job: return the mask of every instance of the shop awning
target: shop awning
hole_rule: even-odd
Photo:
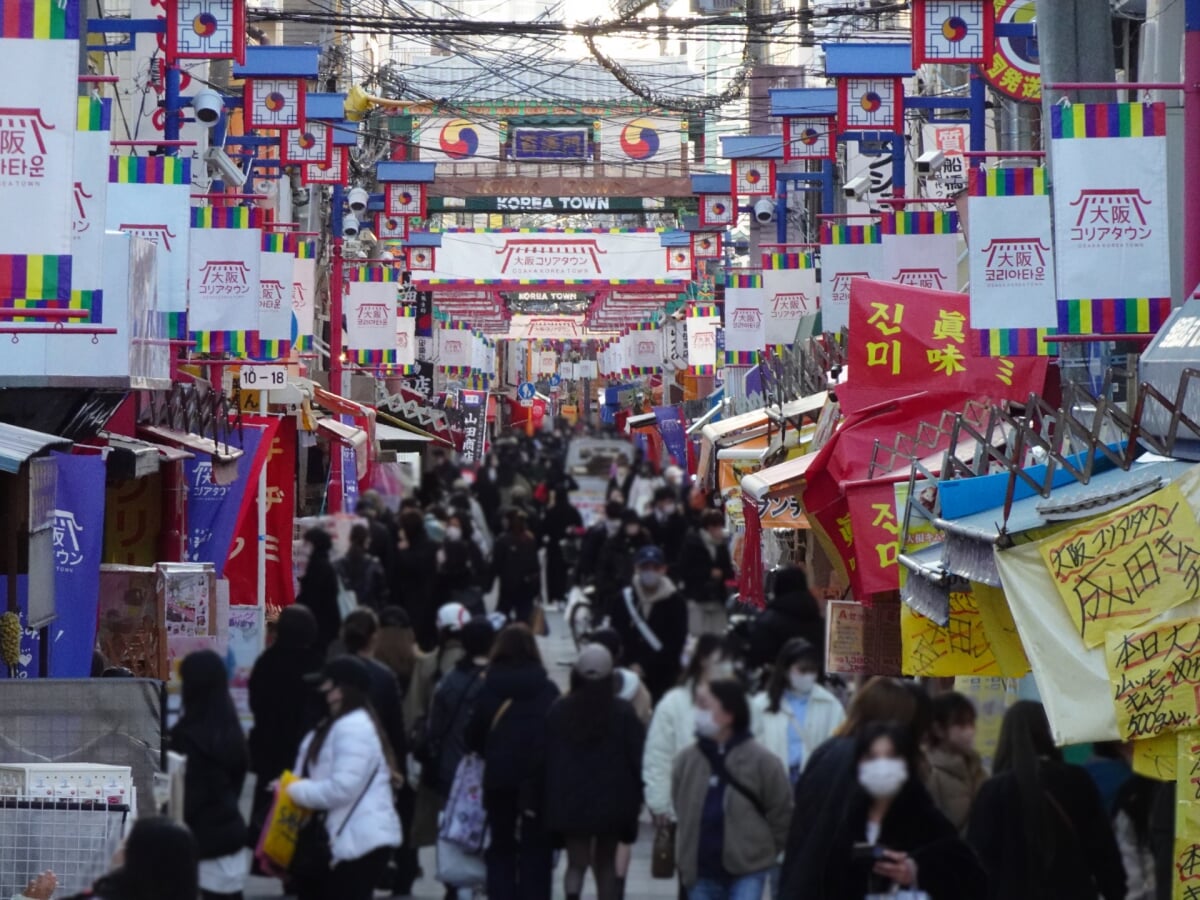
[[[126,462],[117,465],[124,477],[140,478],[157,473],[162,462],[174,462],[194,458],[194,454],[186,450],[103,431],[99,435],[113,451],[119,451],[120,455],[125,457]],[[114,457],[110,456],[109,461],[111,471]]]
[[[794,458],[743,477],[742,488],[747,497],[757,502],[769,499],[793,494],[798,490],[803,479],[818,453],[812,452]]]
[[[7,424],[0,422],[0,472],[16,474],[27,460],[50,449],[71,447],[72,442],[65,438]]]
[[[823,410],[828,398],[828,392],[820,392],[783,404],[782,408],[772,406],[730,417],[704,426],[700,432],[703,438],[697,476],[703,480],[707,477],[712,465],[715,449],[719,450],[733,442],[739,443],[766,433],[770,427],[776,427],[785,419],[792,419],[802,416],[813,416]]]
[[[323,388],[314,382],[312,386],[314,400],[321,406],[331,412],[341,415],[348,415],[372,418],[375,414],[375,410],[368,406],[348,399]]]
[[[410,430],[398,427],[382,422],[378,422],[375,428],[377,440],[382,444],[386,443],[415,442],[426,443],[435,441],[434,436],[415,430]]]
[[[218,443],[210,438],[188,432],[183,432],[161,426],[140,425],[138,429],[138,436],[180,446],[188,450],[212,456],[215,462],[224,464],[234,462],[243,455],[242,449],[226,443]]]

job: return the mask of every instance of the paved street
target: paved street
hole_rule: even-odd
[[[657,898],[673,898],[678,895],[675,881],[656,881],[650,877],[650,856],[653,834],[649,821],[643,821],[627,884],[626,897],[630,900],[653,900]],[[565,691],[568,678],[568,668],[574,657],[574,650],[559,612],[548,611],[547,616],[551,631],[550,637],[539,640],[545,662],[556,680]],[[445,890],[433,877],[436,867],[434,851],[430,848],[422,852],[421,860],[422,868],[426,874],[415,887],[413,897],[419,900],[442,900]],[[246,894],[247,898],[283,897],[279,882],[273,879],[251,878]],[[563,897],[561,873],[565,864],[561,860],[555,880],[555,899]],[[584,893],[584,898],[595,897],[594,887],[589,879],[588,886]]]

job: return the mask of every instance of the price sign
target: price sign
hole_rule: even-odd
[[[280,389],[287,385],[287,367],[283,365],[269,365],[267,366],[244,366],[240,372],[240,382],[242,390],[255,390],[260,391]]]

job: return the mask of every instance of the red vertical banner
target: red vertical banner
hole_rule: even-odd
[[[266,600],[268,612],[292,604],[295,598],[292,576],[292,536],[294,523],[297,431],[294,419],[286,417],[276,420],[279,426],[268,433],[266,444],[266,533],[261,536],[266,556]],[[230,601],[232,605],[255,605],[257,601],[258,549],[260,538],[258,531],[258,481],[256,477],[247,487],[248,502],[245,503],[224,573],[230,583]]]

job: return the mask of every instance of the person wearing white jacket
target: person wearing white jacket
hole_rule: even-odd
[[[325,826],[331,847],[331,868],[319,884],[295,884],[299,900],[370,900],[392,850],[402,844],[401,828],[393,798],[394,755],[367,701],[370,674],[361,660],[344,655],[329,662],[315,677],[331,713],[301,744],[295,769],[302,777],[287,788],[292,801],[305,808],[325,812]]]

